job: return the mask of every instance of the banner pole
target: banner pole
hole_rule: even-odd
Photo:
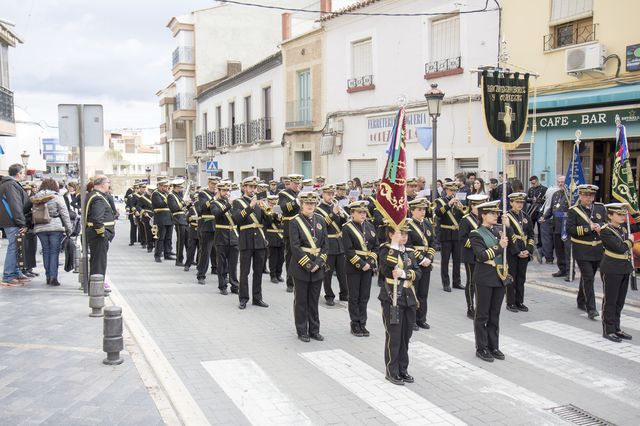
[[[507,196],[507,181],[508,177],[507,172],[507,165],[506,150],[503,145],[502,150],[503,170],[502,207],[503,212],[502,219],[503,231],[503,236],[507,236],[506,226],[507,214],[506,202]],[[507,246],[503,250],[503,265],[504,271],[507,271]]]
[[[579,146],[580,140],[578,134],[576,134],[577,138],[574,142],[572,153],[571,168],[570,193],[570,202],[568,207],[570,208],[573,203],[573,191],[571,188],[572,183],[573,185],[575,166],[575,161],[576,155],[579,155]],[[570,282],[573,282],[574,278],[574,267],[573,250],[573,246],[571,243],[570,237],[568,234],[569,241],[570,253],[569,275],[568,277]],[[565,230],[566,228],[566,216],[565,219]]]

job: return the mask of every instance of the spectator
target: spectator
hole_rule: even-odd
[[[347,181],[347,191],[351,191],[351,190],[355,189],[355,185],[353,179],[352,181],[351,179]]]
[[[489,197],[491,201],[497,200],[498,198],[498,189],[497,191],[498,185],[498,180],[494,178],[490,178],[489,183]]]
[[[353,187],[352,189],[362,192],[362,185],[361,181],[358,177],[354,177],[356,178],[353,178]]]
[[[57,286],[61,285],[58,280],[59,256],[62,242],[65,234],[70,235],[72,231],[72,224],[69,213],[64,200],[58,193],[59,187],[55,180],[48,178],[43,181],[38,192],[31,199],[35,207],[44,203],[50,219],[48,223],[34,223],[34,231],[40,241],[42,248],[43,261],[46,273],[46,285]]]
[[[75,182],[69,182],[67,185],[67,191],[63,197],[71,218],[74,219],[76,215],[80,210],[79,185]]]
[[[9,175],[3,177],[0,181],[0,207],[2,214],[0,214],[0,225],[4,230],[7,236],[8,242],[7,251],[5,257],[2,284],[9,286],[17,286],[29,281],[27,277],[19,271],[17,261],[17,247],[16,240],[18,235],[24,235],[28,229],[28,224],[24,213],[30,209],[31,203],[26,193],[19,182],[24,179],[25,175],[23,166],[19,164],[14,164],[9,167],[8,171]]]
[[[486,195],[485,188],[485,184],[482,178],[476,178],[473,180],[473,184],[471,193],[474,194]]]
[[[512,191],[515,192],[524,192],[524,188],[523,184],[520,180],[516,179],[515,179],[512,184]]]
[[[477,177],[475,172],[468,172],[467,175],[467,183],[468,187],[473,189],[473,184]]]
[[[419,176],[417,179],[418,187],[418,191],[423,191],[426,187],[426,180],[424,176]]]
[[[437,189],[437,195],[435,198],[442,196],[443,190],[443,181],[439,179],[436,181]]]

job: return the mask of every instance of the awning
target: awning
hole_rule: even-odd
[[[620,85],[607,88],[557,93],[539,96],[537,98],[537,111],[559,109],[569,109],[579,107],[613,105],[617,104],[635,102],[640,102],[640,84],[633,84],[631,85]],[[531,111],[533,107],[533,97],[529,98],[529,107]]]

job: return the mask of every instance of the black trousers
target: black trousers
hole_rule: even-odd
[[[501,307],[505,293],[504,287],[489,287],[476,285],[476,306],[474,322],[474,329],[476,345],[476,349],[480,350],[485,349],[499,349],[499,320]]]
[[[348,284],[348,307],[351,323],[353,325],[358,325],[365,326],[367,321],[367,306],[370,298],[373,270],[369,269],[368,271],[361,271],[357,273],[346,275],[346,280]]]
[[[214,246],[214,232],[199,232],[199,245],[198,249],[197,270],[197,279],[204,279],[208,270],[211,253]]]
[[[335,295],[332,289],[332,283],[333,273],[335,270],[339,286],[339,299],[344,301],[348,299],[348,292],[345,268],[345,254],[338,254],[336,255],[328,255],[327,262],[327,266],[330,268],[325,272],[324,281],[323,279],[325,298],[327,300],[334,300]]]
[[[228,281],[232,290],[237,291],[239,286],[238,283],[237,272],[237,268],[239,253],[237,246],[226,246],[218,245],[216,246],[217,264],[217,269],[218,285],[219,289],[226,289],[227,285],[227,274],[228,276]],[[206,273],[206,266],[204,270]]]
[[[153,235],[151,229],[150,218],[148,217],[144,217],[141,219],[143,230],[144,235],[144,239],[143,242],[147,245],[147,249],[153,247],[154,239],[153,240]]]
[[[176,263],[183,263],[185,251],[188,249],[188,225],[175,224],[176,236]]]
[[[87,244],[89,247],[90,256],[89,261],[89,274],[91,275],[96,274],[105,275],[107,266],[107,255],[110,242],[106,235],[103,237],[91,237],[87,239]]]
[[[466,279],[466,284],[465,295],[467,306],[467,310],[473,310],[474,308],[475,285],[475,281],[473,275],[475,267],[475,263],[465,263]]]
[[[293,279],[289,271],[289,266],[291,262],[292,252],[291,254],[291,249],[289,241],[288,236],[285,236],[284,241],[285,258],[286,278],[286,284],[289,289],[294,287]],[[289,226],[288,222],[286,222],[284,226]]]
[[[401,373],[406,374],[409,362],[408,351],[409,342],[413,332],[413,326],[416,322],[416,311],[415,307],[409,307],[399,306],[400,316],[400,320],[399,324],[390,324],[390,313],[391,303],[386,301],[382,301],[382,310],[383,322],[385,330],[385,355],[386,375],[396,377]]]
[[[569,274],[569,267],[571,251],[570,243],[570,239],[563,241],[560,234],[554,233],[554,246],[556,255],[557,263],[559,271]]]
[[[268,257],[269,269],[271,278],[276,278],[282,276],[284,260],[284,247],[269,247],[269,259]]]
[[[322,285],[322,280],[312,281],[305,281],[291,277],[294,284],[294,318],[297,335],[315,335],[319,333],[320,325],[318,307],[320,293]]]
[[[620,324],[620,320],[621,312],[624,306],[629,283],[629,274],[601,274],[604,290],[604,297],[602,303],[602,317],[603,333],[608,334],[621,331]]]
[[[599,266],[600,261],[588,261],[576,260],[577,264],[581,274],[579,289],[577,297],[577,304],[586,306],[587,311],[595,311],[596,307],[594,285],[595,274]]]
[[[158,231],[157,239],[154,254],[154,258],[160,258],[164,254],[165,259],[169,257],[171,252],[171,245],[173,225],[157,225]]]
[[[136,219],[134,215],[129,213],[128,217],[130,224],[130,244],[134,244],[139,241],[138,240],[138,227],[136,223]]]
[[[450,281],[448,269],[449,265],[449,261],[452,256],[453,260],[453,286],[461,286],[460,260],[461,244],[459,240],[441,241],[441,279],[443,287],[447,287],[450,286]]]
[[[211,250],[210,254],[211,270],[212,275],[217,274],[217,250],[216,245],[214,245]]]
[[[427,323],[427,310],[428,306],[427,302],[429,290],[430,282],[430,277],[431,269],[421,267],[422,274],[420,280],[415,284],[415,288],[417,299],[419,303],[416,312],[416,322],[423,323]]]
[[[186,253],[185,266],[190,266],[197,263],[196,254],[197,248],[198,250],[199,239],[197,230],[188,230],[187,248]]]
[[[253,265],[252,286],[252,298],[253,302],[262,300],[262,276],[266,254],[266,249],[255,249],[253,250],[240,250],[240,272],[239,295],[240,302],[245,302],[249,300],[249,290],[248,277]]]
[[[37,261],[36,263],[37,244],[38,240],[37,236],[33,230],[29,230],[24,237],[24,242],[25,252],[24,256],[25,264],[25,269],[29,270],[37,266]]]
[[[516,256],[509,255],[507,256],[509,273],[513,278],[513,283],[506,288],[506,301],[507,305],[518,305],[523,304],[524,296],[524,286],[526,279],[526,274],[529,261],[529,258],[523,259]]]

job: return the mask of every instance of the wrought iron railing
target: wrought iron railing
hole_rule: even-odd
[[[0,120],[11,122],[15,122],[14,109],[14,96],[12,91],[0,86]]]
[[[368,75],[359,77],[356,78],[348,79],[347,83],[348,89],[355,89],[361,87],[369,87],[374,85],[373,79],[373,75]]]
[[[296,128],[306,128],[313,127],[312,114],[312,99],[310,98],[287,102],[286,125],[287,129]]]
[[[456,69],[461,68],[461,55],[456,57],[439,60],[432,61],[425,64],[425,73],[427,74]]]
[[[563,47],[589,42],[596,40],[596,25],[578,25],[574,23],[570,23],[565,25],[560,25],[554,28],[554,32],[548,34],[543,37],[543,50],[547,51]]]
[[[254,143],[268,141],[272,141],[271,117],[264,117],[259,119],[253,120],[250,122],[249,129],[249,143]]]
[[[206,149],[206,147],[203,135],[197,135],[195,138],[194,151],[205,151]]]
[[[177,47],[172,54],[172,68],[179,63],[194,64],[194,60],[193,49],[192,47]]]

